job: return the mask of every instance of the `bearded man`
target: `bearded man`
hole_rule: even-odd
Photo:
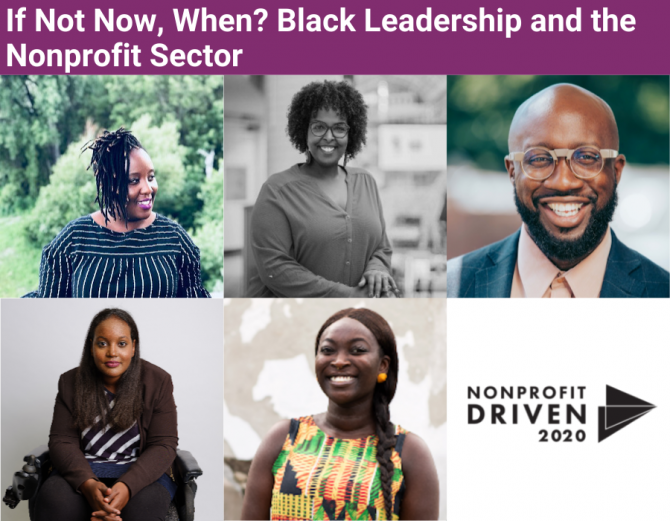
[[[449,261],[447,273],[447,297],[575,298],[590,297],[616,298],[635,297],[669,298],[670,289],[668,272],[619,241],[609,226],[617,204],[617,187],[626,163],[625,155],[619,153],[619,134],[614,114],[606,102],[585,89],[570,84],[558,84],[545,89],[525,101],[516,112],[511,125],[508,139],[509,153],[505,158],[505,165],[514,188],[515,203],[523,222],[521,229],[506,239]]]

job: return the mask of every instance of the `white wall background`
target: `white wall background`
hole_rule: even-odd
[[[97,312],[107,307],[119,307],[129,312],[136,321],[140,335],[142,357],[171,373],[178,413],[179,448],[189,450],[197,460],[204,473],[197,481],[196,519],[202,521],[223,519],[222,487],[223,481],[222,417],[223,315],[222,301],[212,300],[116,300],[112,299],[80,300],[2,300],[1,311],[1,383],[2,452],[0,484],[3,492],[10,485],[14,472],[21,469],[23,455],[38,446],[47,443],[60,374],[78,365],[90,321]],[[27,502],[21,502],[14,511],[2,504],[2,521],[28,520]]]

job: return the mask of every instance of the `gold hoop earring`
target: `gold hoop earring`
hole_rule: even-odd
[[[312,156],[310,151],[308,149],[306,152],[306,158],[305,163],[306,165],[310,165],[312,161]]]

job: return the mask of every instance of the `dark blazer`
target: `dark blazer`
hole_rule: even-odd
[[[501,241],[448,261],[447,270],[447,298],[506,298],[510,297],[516,263],[520,230]],[[601,298],[670,298],[669,273],[640,254],[621,243],[612,230],[612,242],[600,295]]]
[[[142,359],[142,384],[143,410],[139,420],[140,432],[140,456],[117,481],[121,481],[128,486],[131,497],[138,493],[144,487],[154,482],[169,469],[175,458],[178,441],[176,407],[173,396],[173,387],[170,375],[160,368]],[[49,450],[53,466],[76,491],[88,479],[97,479],[84,455],[80,431],[74,426],[73,419],[76,367],[60,376],[49,440]]]

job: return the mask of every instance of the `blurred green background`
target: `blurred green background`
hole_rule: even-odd
[[[621,153],[625,154],[628,162],[640,165],[651,164],[667,164],[669,160],[669,135],[668,76],[449,76],[447,84],[448,126],[448,164],[466,160],[473,161],[481,170],[504,171],[503,157],[508,153],[507,140],[510,123],[517,108],[529,97],[544,88],[557,83],[571,83],[587,89],[604,99],[611,107],[616,117],[620,135]]]
[[[222,292],[223,282],[223,78],[214,76],[1,76],[0,81],[0,245],[0,297],[17,297],[37,288],[41,249],[71,220],[97,210],[95,182],[92,172],[86,169],[90,159],[90,151],[80,154],[83,144],[104,130],[123,126],[133,131],[151,157],[156,169],[159,188],[156,210],[180,223],[189,233],[201,251],[203,283],[212,292]]]

